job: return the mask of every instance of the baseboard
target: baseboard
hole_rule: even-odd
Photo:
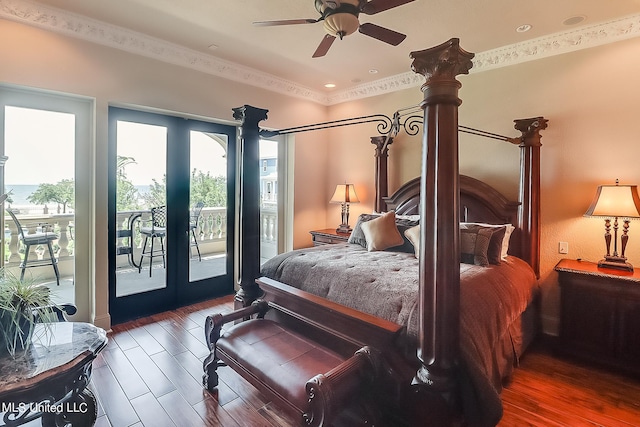
[[[107,314],[100,316],[95,317],[93,322],[95,326],[99,327],[108,331],[110,330],[111,326],[111,318],[109,314],[107,312]]]

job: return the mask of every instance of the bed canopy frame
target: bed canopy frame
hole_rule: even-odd
[[[529,263],[535,272],[539,274],[540,202],[540,131],[546,128],[547,120],[541,117],[515,120],[515,129],[522,133],[516,139],[458,126],[458,108],[461,102],[457,94],[462,84],[455,78],[460,74],[467,74],[472,66],[473,55],[460,48],[458,39],[454,38],[436,47],[411,53],[413,71],[425,76],[426,80],[421,89],[424,97],[419,106],[401,110],[390,119],[377,115],[281,130],[275,132],[260,130],[259,123],[267,118],[267,110],[247,105],[234,109],[234,118],[241,121],[240,142],[241,157],[240,210],[240,288],[235,297],[236,308],[246,307],[264,294],[254,279],[260,277],[259,228],[259,137],[362,123],[379,122],[378,130],[385,135],[370,138],[375,147],[376,210],[385,211],[389,207],[406,213],[412,211],[421,215],[419,286],[419,326],[417,355],[420,363],[413,380],[415,391],[430,393],[451,404],[456,394],[460,297],[460,271],[450,266],[460,263],[459,223],[465,209],[465,194],[470,193],[489,199],[488,204],[505,208],[498,215],[513,215],[517,231],[515,254]],[[458,131],[477,134],[519,145],[521,153],[520,167],[519,204],[510,204],[506,199],[497,201],[494,192],[489,192],[475,181],[459,175]],[[417,134],[416,112],[422,110],[422,174],[404,189],[422,194],[420,206],[396,206],[393,198],[388,197],[387,170],[388,147],[392,144],[394,134],[401,126]]]

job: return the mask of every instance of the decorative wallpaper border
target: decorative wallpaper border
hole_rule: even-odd
[[[326,105],[332,105],[397,91],[421,85],[424,81],[423,77],[411,72],[404,73],[353,87],[342,91],[326,94],[276,76],[136,32],[59,9],[50,7],[28,0],[0,0],[0,17],[80,39],[181,66],[286,95],[295,97]],[[476,54],[471,72],[475,73],[557,55],[640,36],[640,13],[604,23],[581,27]]]

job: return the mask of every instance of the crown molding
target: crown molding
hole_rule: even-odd
[[[479,72],[567,53],[593,47],[624,40],[640,36],[640,14],[636,14],[602,23],[579,27],[568,31],[564,31],[491,50],[477,54],[473,60],[474,65],[471,71]]]
[[[471,74],[509,66],[593,47],[624,40],[640,36],[640,13],[603,23],[580,27],[568,31],[560,32],[491,50],[475,54]],[[330,105],[384,94],[418,86],[424,84],[424,78],[412,72],[408,72],[364,84],[330,95],[328,99]]]
[[[327,106],[384,94],[418,86],[424,83],[423,77],[411,72],[403,73],[363,84],[338,92],[326,94],[264,72],[241,65],[120,27],[115,26],[80,15],[27,0],[1,0],[0,5],[0,17],[76,38],[192,69],[234,81],[250,85],[285,95],[303,99]],[[640,13],[606,22],[577,28],[479,53],[474,58],[471,73],[476,73],[567,53],[640,36]]]
[[[109,24],[67,11],[26,0],[1,0],[0,5],[0,17],[79,39],[199,71],[286,95],[300,98],[327,105],[327,98],[325,94],[267,73],[228,61],[147,35]]]

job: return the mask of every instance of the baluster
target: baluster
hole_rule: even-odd
[[[65,218],[60,218],[57,220],[59,229],[59,234],[58,245],[60,249],[58,254],[58,258],[68,257],[70,255],[68,249],[69,240],[68,231],[69,219]]]
[[[268,235],[267,237],[269,242],[273,242],[274,238],[274,223],[272,214],[267,216],[268,226]]]
[[[216,239],[220,239],[220,238],[222,234],[222,216],[220,212],[219,211],[216,215],[216,219],[215,223],[216,225],[215,232],[213,238]]]
[[[8,261],[9,264],[14,264],[18,265],[21,261],[21,258],[19,254],[19,233],[12,220],[9,224],[9,230],[11,231],[11,235],[9,245],[9,249],[10,255]]]
[[[226,238],[227,230],[227,212],[225,208],[224,210],[222,210],[220,214],[221,221],[221,230],[220,237],[221,239]]]
[[[272,242],[276,242],[277,240],[277,216],[273,215],[269,218],[271,218],[271,240]]]
[[[215,220],[212,216],[211,212],[207,212],[203,222],[203,227],[204,238],[207,240],[211,239],[213,231],[212,230],[212,224]]]

